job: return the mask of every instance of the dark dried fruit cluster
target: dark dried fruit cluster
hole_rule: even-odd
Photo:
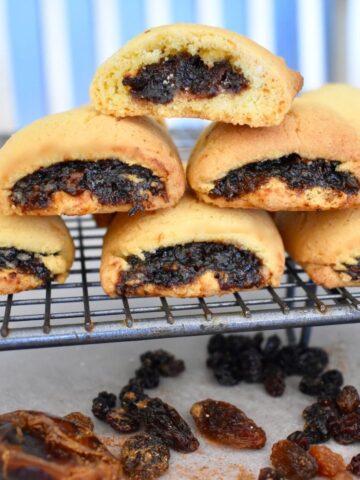
[[[332,378],[337,378],[336,383],[337,387],[331,386],[333,394],[326,397],[320,396],[316,402],[304,409],[303,413],[303,417],[305,421],[303,432],[295,432],[287,438],[296,443],[304,448],[308,448],[308,444],[316,444],[325,442],[332,438],[337,442],[345,445],[360,441],[360,398],[356,388],[352,386],[344,386],[341,390],[339,384],[339,379],[337,375],[331,374]],[[330,371],[329,373],[336,371]]]
[[[328,362],[328,355],[323,349],[298,345],[290,346],[282,346],[280,338],[276,335],[272,335],[264,341],[263,335],[259,333],[252,338],[241,335],[232,335],[226,336],[218,334],[211,338],[208,345],[208,355],[207,366],[213,370],[216,380],[222,385],[234,386],[243,381],[250,383],[258,383],[262,382],[267,393],[272,396],[277,397],[283,394],[286,388],[285,377],[291,375],[299,375],[303,376],[318,375],[324,370]]]
[[[150,398],[143,390],[158,387],[160,380],[160,376],[169,377],[176,377],[185,370],[184,362],[163,350],[145,352],[140,358],[141,364],[140,368],[136,370],[135,375],[122,389],[119,396],[120,402],[120,407],[116,409],[116,397],[113,393],[101,392],[93,401],[92,410],[95,416],[109,424],[113,429],[121,433],[133,433],[143,427],[145,431],[127,439],[122,448],[121,455],[121,462],[126,476],[133,480],[151,480],[156,478],[168,469],[170,454],[169,448],[184,453],[189,453],[195,451],[199,445],[189,426],[175,409],[158,398]]]

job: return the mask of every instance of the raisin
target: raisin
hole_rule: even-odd
[[[316,446],[311,446],[309,453],[314,457],[318,465],[318,474],[328,477],[332,477],[341,472],[345,470],[345,463],[343,458],[341,455],[334,452],[326,446],[314,445]]]
[[[242,376],[245,381],[249,383],[256,383],[261,381],[263,376],[263,366],[262,357],[258,350],[252,348],[242,352],[239,356],[239,363],[241,367]]]
[[[282,396],[285,390],[286,386],[285,380],[285,376],[284,371],[279,367],[273,366],[267,369],[265,375],[264,381],[264,385],[266,392],[270,395],[274,397],[278,397]]]
[[[161,375],[167,377],[176,377],[185,370],[185,365],[183,361],[175,358],[174,356],[165,350],[160,349],[158,350],[145,352],[140,358],[142,365],[157,371]]]
[[[329,360],[327,352],[320,348],[309,347],[303,350],[299,355],[297,362],[297,374],[302,375],[316,375],[322,372],[328,363]]]
[[[283,346],[278,352],[276,359],[276,363],[281,367],[282,367],[287,375],[291,375],[298,374],[298,367],[297,367],[299,360],[300,350],[298,346]]]
[[[206,364],[208,368],[214,369],[221,366],[226,360],[229,357],[224,353],[219,351],[211,354],[207,359],[207,360]]]
[[[340,388],[343,384],[343,376],[341,372],[335,369],[334,370],[330,370],[323,373],[320,378],[321,378],[322,386],[319,396],[323,398],[332,398],[336,397],[340,390]]]
[[[254,347],[254,343],[251,338],[244,335],[230,335],[226,337],[227,343],[226,350],[232,357],[237,358],[239,354],[246,350],[250,349]]]
[[[351,413],[355,411],[359,407],[360,403],[360,399],[359,394],[357,390],[354,386],[344,386],[337,396],[336,399],[337,404],[343,413]]]
[[[316,377],[309,375],[311,376],[304,376],[301,380],[299,384],[299,390],[303,393],[307,395],[313,396],[317,396],[321,394],[323,387],[323,385],[320,377],[316,376]]]
[[[97,397],[93,399],[92,406],[92,411],[95,417],[100,418],[98,419],[104,420],[108,412],[115,407],[116,403],[116,397],[113,393],[109,393],[105,391],[99,393]]]
[[[125,474],[130,480],[152,480],[157,478],[169,469],[170,450],[158,437],[143,433],[128,438],[124,443],[121,450],[120,460]]]
[[[266,358],[267,359],[271,359],[275,357],[278,352],[281,345],[281,341],[279,337],[276,335],[272,335],[267,338],[267,339],[263,348],[263,353]]]
[[[236,385],[240,382],[242,378],[242,374],[239,365],[233,362],[229,361],[230,362],[225,362],[216,367],[214,371],[214,376],[219,384],[225,386],[232,386]]]
[[[274,444],[272,448],[271,459],[273,466],[283,475],[289,480],[305,480],[313,478],[316,475],[318,468],[316,461],[308,452],[296,444],[288,440],[283,440]]]
[[[149,397],[144,393],[144,390],[139,379],[133,378],[135,379],[130,379],[128,384],[123,387],[119,395],[119,398],[122,406],[128,411],[138,402]]]
[[[335,403],[331,401],[322,401],[311,405],[305,408],[303,412],[303,416],[305,420],[304,432],[311,443],[321,443],[330,439],[330,427],[328,423],[339,416],[339,412]]]
[[[347,465],[347,470],[348,470],[354,475],[358,477],[360,477],[360,454],[358,454],[352,458],[348,466]]]
[[[158,371],[153,368],[145,366],[143,366],[138,369],[137,369],[135,373],[137,379],[138,378],[142,387],[148,389],[152,389],[158,387],[158,386],[160,382],[160,376],[158,372]]]
[[[225,352],[227,344],[227,339],[224,335],[220,334],[214,334],[210,339],[207,346],[207,350],[209,354],[212,354],[216,352]]]
[[[186,422],[175,409],[158,398],[149,398],[136,403],[136,416],[144,426],[146,431],[151,434],[160,437],[166,445],[175,450],[184,453],[189,453],[195,451],[199,446],[199,442],[194,436],[189,426]]]
[[[266,435],[263,429],[257,426],[254,421],[248,418],[245,413],[232,404],[225,402],[208,399],[203,401],[195,403],[190,410],[198,429],[204,436],[217,443],[241,449],[243,448],[256,449],[263,448],[266,442]]]
[[[276,470],[272,468],[268,467],[264,468],[262,468],[259,473],[258,480],[286,480],[284,476]]]
[[[309,450],[310,446],[310,443],[308,438],[303,431],[296,431],[289,435],[288,435],[287,439],[292,442],[295,443],[299,446],[305,450]]]
[[[329,427],[330,433],[332,437],[337,442],[344,445],[350,444],[355,442],[360,441],[360,414],[356,412],[352,412],[335,419],[331,419],[329,423]]]
[[[124,408],[119,408],[111,410],[107,413],[105,420],[108,424],[116,431],[120,433],[133,433],[139,430],[140,424],[138,420],[132,416],[127,413]]]

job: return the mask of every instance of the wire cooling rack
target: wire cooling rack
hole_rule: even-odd
[[[328,290],[316,287],[302,270],[288,258],[286,265],[286,270],[279,288],[270,288],[219,297],[191,299],[153,298],[110,298],[102,291],[99,281],[99,267],[104,229],[97,229],[91,217],[75,217],[65,219],[76,244],[76,258],[70,275],[65,284],[47,284],[45,288],[0,298],[0,350],[68,345],[90,344],[107,342],[230,332],[313,326],[318,325],[352,323],[360,321],[360,288]],[[192,130],[175,130],[174,137],[184,159],[199,131]]]

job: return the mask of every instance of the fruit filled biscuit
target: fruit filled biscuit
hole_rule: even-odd
[[[125,119],[118,119],[100,114],[90,107],[84,107],[44,118],[24,128],[11,137],[0,151],[0,212],[5,214],[36,215],[51,215],[55,214],[80,215],[91,213],[108,213],[116,211],[127,211],[134,213],[139,210],[150,210],[174,205],[183,194],[185,186],[184,172],[176,149],[165,129],[154,120],[144,117]]]
[[[200,202],[187,194],[175,208],[163,210],[152,213],[143,213],[135,217],[129,217],[119,214],[111,224],[104,241],[101,268],[101,281],[105,292],[111,296],[123,295],[128,296],[156,295],[178,297],[211,296],[271,285],[278,286],[283,271],[284,261],[284,252],[281,239],[272,220],[267,213],[259,211],[247,211],[227,209],[219,209]]]
[[[330,288],[360,285],[360,210],[348,209],[344,210],[323,212],[281,212],[276,215],[276,220],[285,244],[285,248],[294,260],[301,265],[315,283]]]
[[[67,228],[60,217],[32,217],[4,216],[0,215],[0,294],[9,294],[40,287],[52,279],[63,283],[67,277],[74,258],[74,245]]]
[[[241,35],[219,28],[189,24],[174,24],[148,30],[135,38],[118,51],[97,70],[91,86],[91,95],[95,108],[104,113],[120,117],[146,114],[165,117],[194,117],[227,122],[237,124],[246,124],[254,127],[276,125],[280,123],[290,107],[293,99],[302,86],[302,78],[300,74],[288,68],[283,60]]]
[[[221,207],[244,208],[260,208],[271,211],[286,210],[324,210],[360,206],[360,137],[354,125],[334,110],[324,104],[296,99],[292,108],[280,126],[276,127],[254,129],[244,126],[236,126],[219,123],[212,124],[201,135],[191,155],[187,171],[187,177],[191,187],[201,200]]]

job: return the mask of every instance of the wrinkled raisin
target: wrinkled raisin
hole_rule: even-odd
[[[343,384],[343,376],[341,372],[335,369],[324,372],[321,376],[322,387],[320,394],[321,397],[333,398],[337,395],[340,390],[340,388]]]
[[[360,403],[360,399],[359,394],[357,390],[354,386],[344,386],[337,396],[336,399],[337,404],[343,413],[351,413],[355,411],[359,407]]]
[[[143,366],[141,367],[135,371],[136,378],[138,378],[142,387],[146,389],[150,389],[155,388],[159,385],[160,381],[160,376],[158,372],[158,371],[151,367]]]
[[[274,469],[269,467],[265,467],[267,468],[262,468],[259,473],[258,480],[286,480],[284,476],[281,473]]]
[[[194,436],[189,426],[186,422],[175,409],[158,398],[149,398],[136,403],[136,416],[144,426],[146,431],[151,434],[156,435],[162,439],[167,446],[179,452],[188,453],[195,451],[199,446],[199,442]]]
[[[120,433],[133,433],[139,430],[140,424],[138,420],[132,416],[127,413],[123,408],[119,408],[111,410],[107,413],[105,420],[108,424],[116,431]]]
[[[169,469],[170,450],[158,437],[147,434],[139,434],[131,437],[126,440],[123,445],[121,451],[120,459],[125,475],[132,480],[152,480],[157,478]]]
[[[242,352],[239,356],[239,363],[241,367],[242,376],[245,381],[249,383],[253,383],[260,382],[263,376],[263,368],[262,357],[259,351],[254,348],[252,348]]]
[[[216,334],[211,337],[208,343],[207,349],[209,354],[212,354],[216,352],[223,352],[226,350],[227,340],[225,336],[221,334]]]
[[[288,435],[287,439],[292,442],[295,443],[299,446],[305,450],[309,450],[310,446],[310,443],[308,438],[303,431],[296,431],[289,435]]]
[[[331,419],[329,423],[329,427],[330,433],[332,437],[337,442],[344,445],[350,444],[355,442],[360,441],[360,416],[358,412],[353,412],[335,419]]]
[[[130,379],[128,384],[123,387],[119,395],[119,397],[121,404],[125,409],[129,409],[132,405],[139,401],[140,401],[145,399],[149,397],[144,393],[144,390],[139,379],[135,378],[136,379]]]
[[[305,480],[313,478],[316,475],[318,467],[315,459],[305,450],[289,440],[283,440],[274,444],[272,448],[271,459],[273,466],[283,475],[289,480]]]
[[[323,388],[323,384],[320,377],[316,377],[309,375],[311,376],[304,376],[301,380],[299,384],[299,390],[303,393],[307,395],[313,396],[317,396],[321,394]]]
[[[320,401],[305,408],[303,412],[303,416],[305,420],[304,432],[311,443],[321,443],[327,441],[330,437],[330,421],[337,418],[339,414],[336,404],[331,401]]]
[[[143,366],[157,371],[161,375],[167,377],[176,377],[185,370],[185,365],[183,361],[175,358],[175,356],[164,350],[160,349],[155,351],[148,351],[141,355],[140,359]],[[150,387],[144,387],[147,388],[152,388]]]
[[[194,404],[191,409],[191,413],[198,429],[204,436],[215,442],[235,448],[243,448],[256,449],[263,448],[266,442],[266,435],[263,429],[257,426],[254,421],[250,419],[239,409],[235,406],[226,402],[208,399]]]
[[[320,348],[312,347],[308,347],[303,350],[299,355],[296,368],[296,373],[300,375],[315,375],[321,373],[327,365],[329,360],[327,352]]]
[[[224,362],[217,366],[214,370],[214,376],[219,384],[225,386],[232,386],[236,385],[240,382],[242,378],[242,374],[239,366],[233,362]]]
[[[347,465],[347,470],[348,470],[354,475],[358,477],[360,477],[360,454],[358,454],[352,458],[348,466]]]
[[[72,412],[63,417],[66,420],[68,420],[87,430],[92,431],[94,430],[94,425],[90,417],[87,416],[80,412]]]
[[[300,348],[297,346],[285,346],[280,349],[276,357],[276,363],[283,368],[287,375],[293,375],[298,373],[298,365],[300,352]]]
[[[105,419],[106,415],[111,409],[115,407],[116,403],[116,397],[113,393],[109,393],[105,391],[101,391],[97,397],[93,399],[92,406],[92,411],[95,416],[103,421]]]
[[[264,384],[265,389],[268,394],[274,397],[278,397],[282,396],[286,388],[285,377],[284,371],[279,367],[274,366],[267,369],[265,373]]]
[[[325,446],[316,445],[311,447],[309,452],[315,459],[318,465],[318,474],[328,477],[332,477],[341,472],[345,470],[345,463],[343,458],[341,455],[334,452],[332,450]]]
[[[276,335],[272,335],[267,338],[267,339],[263,348],[263,353],[267,360],[268,359],[273,359],[276,355],[281,345],[281,341],[279,337]]]

